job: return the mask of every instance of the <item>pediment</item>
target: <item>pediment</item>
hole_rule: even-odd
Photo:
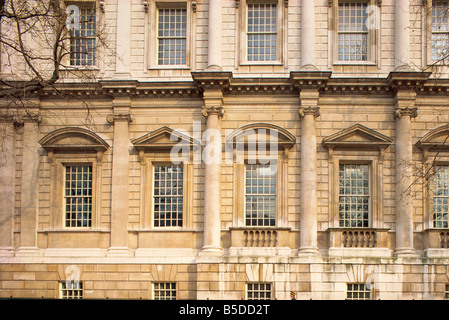
[[[138,150],[167,150],[171,148],[176,145],[185,143],[191,147],[196,147],[200,144],[197,140],[191,137],[183,130],[175,130],[171,128],[165,126],[153,131],[133,140],[132,143]]]
[[[93,132],[83,128],[73,127],[66,127],[51,132],[42,138],[39,142],[45,150],[54,152],[55,151],[99,151],[103,152],[109,148],[109,146],[100,136]]]
[[[421,139],[417,142],[417,146],[421,148],[421,149],[425,149],[431,151],[444,151],[449,152],[449,125],[444,125],[429,132]]]
[[[323,145],[329,148],[350,148],[373,149],[386,148],[392,143],[393,139],[378,132],[374,130],[359,124],[340,131],[336,133],[324,138],[322,142]]]
[[[281,127],[272,124],[266,123],[253,123],[241,127],[228,134],[225,141],[229,144],[242,144],[246,147],[252,143],[265,143],[269,144],[270,142],[275,140],[278,143],[279,147],[287,148],[291,148],[296,142],[295,136],[285,129]]]

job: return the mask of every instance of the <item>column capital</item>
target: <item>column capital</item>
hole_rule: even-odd
[[[223,117],[224,113],[224,111],[223,107],[219,106],[211,106],[207,107],[203,107],[202,111],[202,115],[205,117],[207,117],[210,115],[216,115],[220,118]]]
[[[404,108],[397,108],[394,113],[395,120],[396,118],[400,118],[404,116],[409,116],[410,118],[414,118],[418,116],[418,112],[417,108],[413,107],[413,108],[406,107]]]
[[[108,123],[112,124],[116,122],[117,121],[125,121],[129,123],[133,121],[133,118],[131,114],[127,113],[128,114],[112,114],[108,115],[106,119]]]
[[[318,107],[300,107],[299,110],[299,114],[301,118],[305,117],[307,115],[314,115],[315,119],[316,118],[320,116],[320,108]]]

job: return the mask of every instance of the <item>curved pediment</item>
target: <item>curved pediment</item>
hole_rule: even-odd
[[[276,125],[267,123],[253,123],[241,127],[228,134],[226,138],[226,143],[231,144],[242,144],[247,146],[250,141],[257,142],[258,144],[264,142],[269,143],[274,139],[276,139],[279,146],[288,149],[292,147],[296,142],[296,137],[285,129]]]
[[[186,131],[182,130],[177,130],[164,126],[133,140],[132,139],[132,144],[139,150],[168,150],[172,148],[172,147],[181,143],[185,143],[186,145],[190,145],[190,147],[197,147],[200,143],[195,139],[189,136]]]
[[[49,151],[101,151],[103,152],[109,148],[109,145],[99,136],[95,133],[86,129],[77,127],[66,127],[51,132],[42,138],[39,142],[43,148]]]
[[[421,139],[417,142],[417,146],[422,149],[426,149],[430,151],[444,151],[449,152],[449,125],[444,125],[429,132]]]
[[[373,149],[386,148],[392,143],[393,139],[380,133],[376,131],[366,127],[360,124],[355,125],[324,138],[322,142],[323,145],[329,148],[350,148],[369,149]]]

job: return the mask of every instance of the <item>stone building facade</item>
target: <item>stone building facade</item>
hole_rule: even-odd
[[[87,84],[68,77],[57,84],[65,98],[48,91],[24,101],[28,111],[19,117],[4,116],[3,164],[0,168],[0,297],[114,299],[289,299],[292,290],[298,299],[446,299],[449,295],[449,108],[449,83],[443,57],[449,19],[438,16],[449,7],[446,1],[378,0],[208,0],[102,0],[94,4],[96,23],[109,26],[108,36],[118,55],[97,48],[94,56],[72,57],[70,63],[90,66],[97,80]],[[3,115],[7,113],[6,102],[2,102]],[[75,2],[81,7],[90,2]]]

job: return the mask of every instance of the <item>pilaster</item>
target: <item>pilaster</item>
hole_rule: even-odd
[[[112,164],[111,218],[111,234],[110,247],[108,251],[108,255],[113,256],[125,256],[129,255],[128,244],[128,237],[127,230],[128,226],[129,204],[129,140],[129,124],[132,120],[129,110],[131,102],[129,98],[116,98],[113,102],[114,113],[107,117],[107,121],[114,125]]]
[[[16,254],[19,256],[34,256],[38,254],[37,241],[37,221],[38,215],[39,177],[39,126],[41,119],[39,115],[34,110],[28,110],[28,114],[16,119],[16,123],[23,126],[23,143],[22,166],[21,200],[20,223],[20,246]]]
[[[15,133],[13,123],[6,121],[4,123],[0,122],[0,125],[5,127],[2,133],[4,137],[3,141],[0,145],[0,208],[3,208],[0,212],[0,256],[11,255],[13,254],[13,225],[14,203],[14,186],[15,170],[14,147]]]

